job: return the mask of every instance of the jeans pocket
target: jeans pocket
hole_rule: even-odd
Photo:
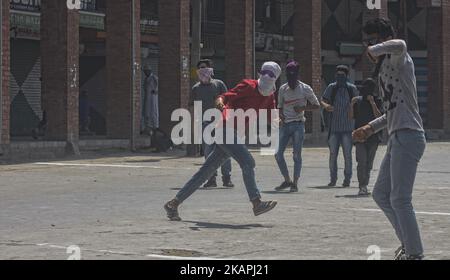
[[[395,139],[400,148],[410,155],[418,161],[421,159],[424,153],[426,145],[426,141],[423,133],[418,131],[400,131],[395,133]]]

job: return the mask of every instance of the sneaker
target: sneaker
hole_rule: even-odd
[[[328,187],[335,187],[336,186],[336,182],[330,182],[328,185]]]
[[[263,201],[255,208],[253,208],[254,215],[257,216],[261,215],[268,212],[274,208],[277,204],[277,202],[275,201]]]
[[[171,202],[169,202],[164,205],[164,208],[167,214],[167,217],[172,221],[181,221],[181,219],[178,212],[178,207],[175,207],[171,206]]]
[[[297,193],[299,191],[298,186],[294,185],[292,185],[290,189],[290,192],[293,193]]]
[[[366,196],[370,195],[369,191],[368,191],[367,187],[360,187],[360,189],[358,195],[361,196]]]
[[[231,180],[231,178],[228,178],[222,177],[223,185],[224,187],[229,188],[234,188],[235,186]]]
[[[350,186],[350,181],[346,181],[348,180],[344,181],[342,186],[345,188],[351,187]]]
[[[289,182],[285,182],[287,181],[284,182],[279,186],[274,189],[277,191],[282,191],[286,189],[291,188],[293,187],[293,183]]]
[[[395,252],[394,256],[394,260],[402,260],[402,259],[406,254],[406,252],[404,246],[400,246]]]
[[[421,255],[407,255],[405,254],[401,256],[398,260],[422,260],[424,259],[424,255],[420,254]]]
[[[217,183],[215,178],[211,179],[202,187],[205,188],[217,188]]]

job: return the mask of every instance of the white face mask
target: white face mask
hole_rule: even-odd
[[[275,85],[276,81],[276,79],[271,77],[267,75],[263,75],[259,78],[258,83],[258,89],[261,94],[262,95],[267,97],[274,93],[276,89]]]

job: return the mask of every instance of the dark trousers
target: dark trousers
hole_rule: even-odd
[[[364,143],[357,143],[356,146],[357,173],[360,188],[361,187],[367,187],[369,183],[371,170],[372,170],[374,161],[379,144],[378,141],[371,141]]]

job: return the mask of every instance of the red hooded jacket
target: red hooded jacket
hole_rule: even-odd
[[[268,109],[268,117],[270,122],[271,113],[270,110],[272,109],[276,109],[275,97],[274,93],[266,97],[260,94],[258,90],[258,81],[256,80],[245,79],[240,82],[237,86],[219,97],[223,99],[225,106],[223,112],[223,116],[224,120],[228,120],[227,113],[227,109],[235,109],[233,110],[242,109],[246,111],[249,109],[255,109],[258,114],[260,109]],[[246,118],[246,125],[248,125],[249,120]]]

